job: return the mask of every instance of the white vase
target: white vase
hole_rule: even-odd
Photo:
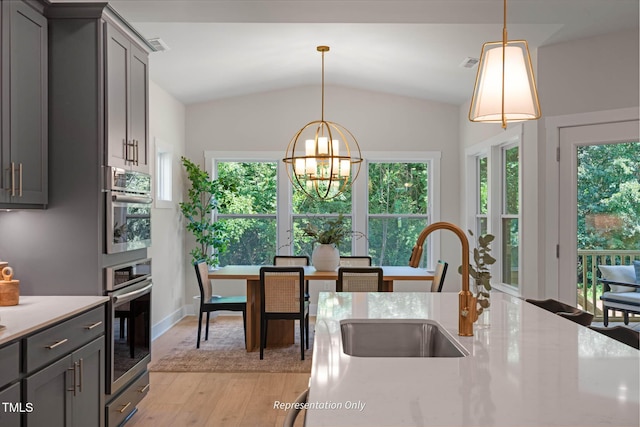
[[[340,260],[339,252],[334,244],[319,244],[314,249],[312,255],[312,264],[317,271],[334,271],[338,268]]]

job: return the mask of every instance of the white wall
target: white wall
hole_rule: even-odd
[[[185,139],[186,107],[152,81],[149,83],[150,93],[149,105],[150,109],[150,132],[152,152],[151,171],[155,179],[156,173],[155,155],[156,151],[156,141],[160,140],[163,146],[172,150],[173,200],[172,206],[168,208],[153,208],[152,213],[152,246],[147,252],[153,260],[152,274],[154,281],[152,314],[153,334],[155,338],[183,316],[182,310],[185,303],[184,290],[185,270],[184,255],[185,251],[184,238],[185,230],[178,207],[178,202],[182,201],[183,187],[183,175],[180,157],[185,153]]]
[[[339,123],[349,129],[356,137],[362,151],[441,151],[441,188],[440,219],[456,223],[460,222],[460,176],[458,134],[458,107],[453,105],[336,86],[325,86],[325,119]],[[190,158],[204,166],[204,150],[262,151],[280,150],[284,156],[287,145],[297,130],[310,121],[320,119],[321,107],[321,92],[319,86],[306,86],[296,88],[238,97],[187,106],[187,141],[186,154]],[[443,232],[441,256],[451,263],[453,273],[460,263],[460,248],[455,236],[447,236]],[[187,271],[187,295],[196,295],[195,276]],[[445,290],[456,290],[458,281],[455,273],[448,276],[454,284],[445,284]],[[224,294],[227,289],[219,287],[215,291]]]

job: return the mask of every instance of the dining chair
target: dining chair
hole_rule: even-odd
[[[438,260],[435,271],[434,276],[431,287],[431,292],[441,292],[444,282],[448,266],[448,263],[441,260]]]
[[[603,327],[589,326],[589,328],[605,335],[618,341],[640,350],[640,332],[634,330],[628,327],[622,326],[607,327]]]
[[[305,255],[274,255],[273,266],[309,266],[310,262],[309,257]],[[307,279],[305,282],[305,300],[309,301],[310,297],[309,290],[309,282]]]
[[[340,256],[340,266],[349,267],[363,267],[372,265],[372,258],[369,256]]]
[[[304,360],[305,344],[307,349],[309,348],[309,304],[304,295],[304,267],[289,266],[285,267],[260,267],[261,306],[260,325],[261,329],[260,350],[260,359],[262,360],[267,341],[268,321],[273,319],[294,320],[299,320],[300,331],[301,360]]]
[[[582,325],[585,326],[589,326],[594,318],[593,314],[587,312],[553,299],[540,300],[530,299],[525,299],[525,301],[532,304]]]
[[[230,311],[241,311],[243,316],[243,323],[245,338],[246,341],[246,296],[216,296],[212,295],[212,290],[208,276],[208,267],[205,260],[199,260],[194,263],[195,270],[200,292],[200,302],[196,348],[200,347],[202,321],[204,312],[206,315],[205,340],[208,340],[210,317],[210,312],[223,310]]]
[[[338,267],[338,277],[336,287],[337,292],[383,292],[383,270],[379,267]]]

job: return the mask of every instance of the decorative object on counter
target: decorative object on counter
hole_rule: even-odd
[[[316,50],[322,53],[322,90],[321,119],[309,122],[296,133],[289,143],[283,161],[286,165],[289,177],[294,186],[310,197],[325,200],[334,198],[348,190],[358,176],[363,161],[357,140],[349,130],[337,123],[324,120],[324,54],[329,51],[329,46],[318,46]]]
[[[487,234],[477,237],[476,246],[473,250],[473,264],[469,264],[469,273],[474,280],[474,288],[478,306],[477,311],[479,317],[484,311],[489,309],[490,303],[491,280],[492,276],[489,266],[494,264],[497,260],[490,255],[491,249],[491,243],[496,237],[491,234]],[[460,266],[457,271],[462,275],[462,266]],[[483,324],[487,324],[486,322],[488,314],[483,319]],[[469,235],[474,237],[473,231],[468,230]]]
[[[312,264],[317,271],[335,271],[340,264],[340,255],[337,247],[348,235],[352,234],[351,229],[347,227],[344,220],[344,216],[341,214],[335,219],[326,221],[323,227],[319,227],[308,222],[304,225],[303,230],[304,235],[312,238],[313,243],[319,243],[314,248],[312,255]]]
[[[2,279],[4,279],[0,281],[0,306],[13,306],[19,304],[19,286],[20,280],[13,280],[13,270],[10,266],[5,266],[2,270]]]
[[[194,235],[198,246],[191,250],[192,263],[202,259],[206,261],[208,265],[215,267],[219,265],[219,255],[227,250],[228,240],[226,236],[224,223],[219,221],[211,221],[211,215],[218,206],[218,200],[224,190],[218,180],[212,180],[207,172],[185,157],[180,157],[192,186],[188,189],[188,200],[179,204],[181,212],[188,222],[186,229]]]
[[[459,238],[462,248],[462,288],[459,293],[458,326],[458,334],[461,336],[473,336],[473,324],[478,318],[477,309],[477,301],[469,289],[469,242],[465,234],[460,227],[448,222],[436,222],[423,229],[417,239],[416,243],[413,248],[409,262],[409,266],[417,268],[419,265],[423,250],[423,245],[427,237],[434,231],[443,229],[451,231]]]

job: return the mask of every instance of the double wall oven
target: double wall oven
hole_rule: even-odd
[[[108,306],[107,339],[106,383],[107,387],[107,394],[115,395],[134,379],[146,371],[151,355],[151,296],[152,292],[151,259],[143,259],[105,268],[105,293],[110,298]]]
[[[106,167],[104,192],[106,196],[104,266],[104,294],[109,297],[107,314],[106,391],[106,426],[111,427],[121,425],[137,411],[136,406],[148,389],[148,379],[147,366],[151,359],[151,310],[152,280],[151,259],[147,258],[147,249],[151,244],[151,176],[140,172],[114,167]]]

